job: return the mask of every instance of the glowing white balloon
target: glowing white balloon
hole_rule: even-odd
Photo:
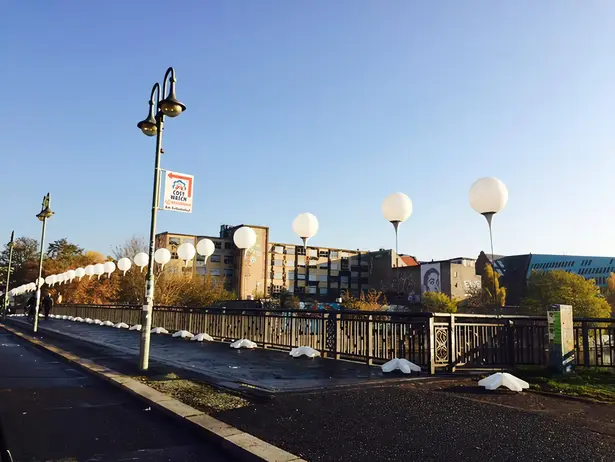
[[[116,267],[115,263],[110,261],[104,263],[104,271],[108,276],[110,278],[112,273],[115,271]]]
[[[319,226],[318,220],[313,214],[309,213],[301,213],[293,220],[292,227],[293,230],[303,241],[305,247],[307,245],[307,241],[317,233]]]
[[[74,270],[70,270],[66,272],[69,283],[70,282],[74,281],[73,280],[76,276],[76,271]]]
[[[38,286],[39,287],[40,287],[44,285],[45,283],[45,278],[44,280],[41,276],[39,279],[38,277],[36,281]]]
[[[235,244],[238,248],[243,250],[248,249],[254,246],[256,242],[256,235],[255,231],[251,228],[246,226],[242,226],[234,232],[233,239]]]
[[[206,238],[201,240],[197,244],[196,249],[199,255],[205,256],[204,263],[206,264],[209,257],[214,253],[215,249],[215,244],[209,239]]]
[[[144,267],[148,265],[149,257],[146,253],[142,252],[135,255],[134,260],[133,258],[135,264],[139,267],[142,273]]]
[[[178,247],[177,252],[179,258],[185,261],[187,267],[188,262],[193,259],[196,253],[195,247],[190,243],[183,243]]]
[[[501,211],[506,206],[508,199],[508,191],[503,182],[496,178],[488,177],[477,180],[471,187],[469,193],[469,199],[471,207],[477,212],[484,215],[488,214],[492,215]]]
[[[101,278],[99,277],[105,273],[105,271],[104,264],[100,263],[94,265],[94,275],[95,273],[98,277],[99,280]]]
[[[131,268],[132,264],[131,260],[128,258],[124,257],[124,258],[119,259],[117,265],[119,269],[119,270],[123,272],[123,275],[125,275],[127,271]]]
[[[45,282],[48,286],[52,286],[53,282],[52,276],[50,275],[45,278]]]
[[[160,248],[155,251],[154,256],[155,261],[162,266],[162,269],[171,259],[171,254],[169,250],[165,248]]]
[[[91,277],[95,274],[94,265],[87,265],[84,270],[86,275],[91,279]]]
[[[80,280],[84,277],[86,273],[85,274],[85,269],[80,267],[75,270],[75,274],[78,279],[79,277],[79,281]]]
[[[397,192],[386,197],[382,203],[381,208],[384,218],[395,225],[406,221],[412,213],[413,207],[410,199],[405,193]]]

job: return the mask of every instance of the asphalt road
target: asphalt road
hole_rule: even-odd
[[[155,410],[149,408],[141,401],[95,377],[90,376],[52,355],[0,329],[0,419],[8,445],[15,461],[146,461],[228,461],[233,459],[208,444],[201,434]]]
[[[536,412],[528,412],[505,406],[483,402],[446,393],[409,388],[397,385],[387,387],[281,396],[267,403],[218,413],[215,417],[306,459],[312,461],[364,461],[368,462],[415,461],[600,461],[615,462],[615,437],[585,428],[582,422],[567,424]]]

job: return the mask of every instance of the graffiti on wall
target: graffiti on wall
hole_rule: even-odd
[[[440,263],[425,263],[421,265],[421,293],[430,292],[441,292],[441,272]]]

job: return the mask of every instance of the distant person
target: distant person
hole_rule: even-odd
[[[36,306],[36,296],[32,295],[28,300],[24,308],[24,314],[27,314],[28,319],[31,321],[35,320],[34,319],[34,314]]]
[[[62,303],[62,295],[60,294],[58,294],[57,299],[57,303],[58,305]]]
[[[45,296],[42,301],[42,305],[44,312],[45,320],[47,320],[53,306],[53,301],[49,293],[46,293]]]

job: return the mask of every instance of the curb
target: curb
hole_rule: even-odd
[[[201,430],[213,441],[235,457],[243,461],[250,462],[307,462],[299,457],[229,425],[125,375],[68,352],[0,323],[0,327],[13,334],[29,342],[57,355],[115,386],[128,392],[163,412],[179,420],[187,421]]]

